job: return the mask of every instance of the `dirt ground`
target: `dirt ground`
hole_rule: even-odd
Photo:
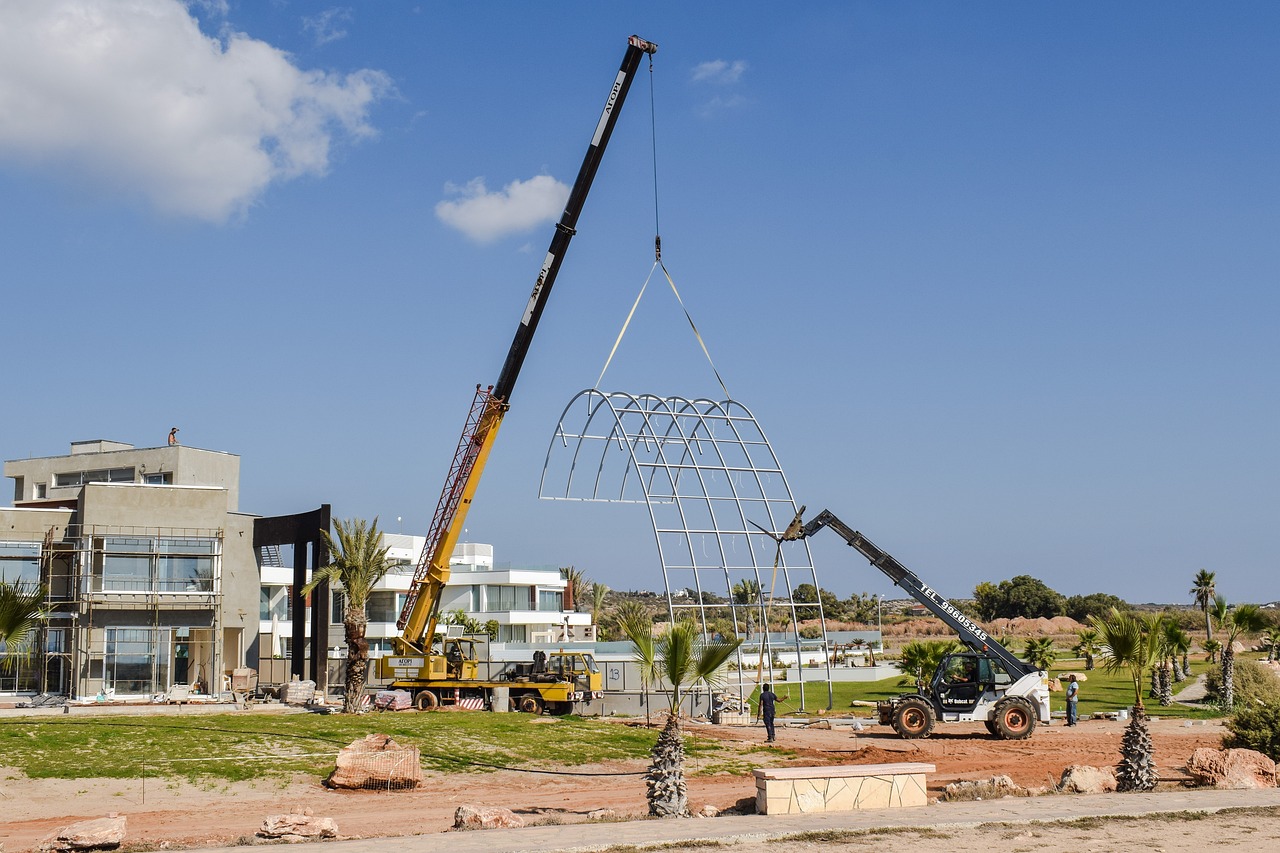
[[[128,847],[228,845],[253,835],[267,816],[306,809],[334,819],[343,838],[439,833],[449,828],[458,805],[503,806],[522,814],[529,823],[583,821],[591,810],[610,809],[620,818],[645,815],[643,760],[604,766],[566,768],[566,772],[521,773],[430,774],[426,785],[414,792],[331,792],[313,778],[250,784],[195,786],[175,780],[30,780],[15,771],[0,771],[0,842],[7,853],[33,850],[45,836],[75,821],[117,813],[128,815]],[[1028,741],[999,741],[988,736],[980,724],[947,724],[928,740],[904,741],[886,727],[871,726],[861,733],[840,725],[829,729],[779,728],[778,747],[791,752],[776,764],[872,763],[909,760],[936,764],[928,785],[936,796],[948,782],[1006,774],[1025,788],[1055,784],[1064,768],[1075,763],[1111,767],[1117,759],[1124,722],[1086,720],[1078,728],[1040,727]],[[1185,777],[1182,768],[1195,747],[1219,747],[1224,730],[1218,722],[1152,721],[1160,777],[1173,786]],[[707,803],[723,810],[755,794],[751,775],[699,775],[699,762],[691,759],[687,768],[691,805],[695,810]],[[762,730],[690,723],[687,731],[752,750],[761,746]],[[1130,849],[1118,838],[1107,845],[1079,844],[1059,849]],[[1059,850],[1040,842],[1005,843],[1009,849]],[[1150,842],[1150,828],[1136,821],[1132,840]],[[887,838],[879,838],[876,849],[894,851]],[[761,754],[753,751],[748,759],[759,764]],[[1166,851],[1194,848],[1164,845]],[[1120,822],[1107,831],[1121,832]]]

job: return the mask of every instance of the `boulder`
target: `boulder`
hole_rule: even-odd
[[[1018,785],[1007,775],[998,775],[985,780],[963,780],[946,785],[944,791],[944,799],[948,801],[967,801],[993,799],[1009,796],[1028,796],[1030,792]]]
[[[1243,789],[1274,788],[1277,784],[1276,763],[1261,753],[1246,749],[1233,749],[1217,750],[1209,748],[1199,748],[1194,751],[1185,766],[1198,784],[1221,789]]]
[[[454,829],[467,830],[473,829],[518,828],[526,826],[524,820],[509,809],[498,807],[476,807],[464,805],[457,808],[454,820]]]
[[[1068,767],[1063,772],[1057,790],[1062,793],[1109,793],[1116,791],[1117,783],[1113,770],[1109,768],[1101,768],[1085,765],[1073,765]]]
[[[338,833],[336,823],[332,818],[315,816],[309,808],[300,813],[288,813],[267,817],[255,835],[259,838],[293,842],[314,841],[326,838],[336,838]]]
[[[106,817],[79,822],[64,828],[47,837],[39,846],[39,850],[45,853],[62,853],[66,851],[109,850],[118,848],[122,844],[126,829],[126,819],[124,815],[113,814]]]
[[[325,781],[326,785],[332,788],[377,790],[406,790],[416,788],[423,780],[418,748],[398,744],[387,735],[374,733],[352,743],[339,751],[335,769]]]

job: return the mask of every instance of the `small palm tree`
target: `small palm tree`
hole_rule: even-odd
[[[1203,648],[1207,655],[1207,662],[1211,664],[1216,663],[1220,652],[1222,648],[1222,644],[1216,640],[1209,640],[1202,644]]]
[[[35,639],[42,623],[48,614],[44,604],[45,598],[45,589],[38,585],[19,583],[11,584],[0,580],[0,644],[6,654],[1,659],[4,667],[15,667],[21,662],[28,660],[36,647]]]
[[[362,519],[334,520],[336,539],[326,530],[321,531],[328,549],[330,562],[315,571],[310,582],[303,587],[303,593],[310,593],[323,582],[341,584],[345,594],[345,606],[343,614],[344,634],[348,648],[343,713],[357,713],[368,672],[367,614],[366,607],[372,590],[393,565],[387,558],[388,546],[383,545],[376,516],[371,525]]]
[[[1180,683],[1186,679],[1188,672],[1185,666],[1186,660],[1191,644],[1191,638],[1175,621],[1167,620],[1164,627],[1164,641],[1174,683]],[[1179,665],[1179,656],[1183,657],[1183,666]]]
[[[1203,611],[1205,622],[1206,640],[1212,640],[1212,625],[1210,619],[1210,611],[1216,596],[1215,579],[1215,573],[1201,569],[1194,578],[1193,585],[1190,591],[1194,599],[1195,604]]]
[[[1223,690],[1222,701],[1224,710],[1231,711],[1234,705],[1234,681],[1235,659],[1234,645],[1243,635],[1260,633],[1266,626],[1266,620],[1260,608],[1253,604],[1242,604],[1233,609],[1219,625],[1225,631],[1222,647],[1221,661]]]
[[[913,678],[918,691],[922,692],[944,657],[958,649],[958,643],[954,641],[912,641],[902,648],[900,659],[897,663],[898,668],[905,674]]]
[[[559,568],[561,576],[566,582],[564,608],[570,611],[576,611],[584,598],[587,587],[585,572],[572,566]]]
[[[592,623],[599,627],[599,625],[609,587],[601,582],[594,582],[591,586]]]
[[[1034,639],[1028,639],[1023,658],[1041,671],[1047,671],[1056,658],[1053,639],[1049,637]]]
[[[1144,671],[1157,659],[1161,634],[1161,617],[1157,614],[1137,614],[1112,609],[1105,619],[1095,615],[1090,616],[1090,625],[1098,632],[1102,647],[1100,653],[1108,673],[1127,671],[1132,683],[1135,699],[1132,715],[1122,740],[1121,759],[1117,767],[1117,789],[1121,791],[1149,791],[1155,788],[1157,780],[1154,763],[1153,748],[1142,698],[1142,683]]]
[[[1274,627],[1266,629],[1263,634],[1262,642],[1267,651],[1267,656],[1266,661],[1280,660],[1280,628]]]
[[[1085,629],[1077,633],[1077,644],[1072,648],[1072,653],[1083,658],[1086,672],[1093,670],[1095,664],[1094,657],[1100,651],[1098,631],[1090,629]]]
[[[680,721],[680,708],[687,691],[701,682],[712,684],[717,674],[742,642],[736,638],[729,641],[709,642],[703,639],[700,629],[692,620],[674,624],[660,637],[652,637],[651,626],[628,625],[636,630],[634,635],[629,634],[643,678],[660,674],[670,687],[668,719],[651,753],[651,765],[646,775],[647,795],[650,816],[658,817],[689,817],[687,790],[683,775],[684,747]]]

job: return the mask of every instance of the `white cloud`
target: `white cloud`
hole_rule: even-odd
[[[562,212],[571,190],[568,186],[547,175],[538,175],[526,181],[512,181],[500,191],[488,192],[483,178],[477,178],[460,187],[452,184],[445,186],[446,193],[461,196],[458,200],[443,200],[436,205],[435,212],[439,219],[479,243],[488,243],[510,234],[526,231],[544,223],[554,221]]]
[[[747,68],[747,62],[740,60],[729,62],[722,60],[715,60],[701,63],[694,68],[691,77],[694,82],[703,82],[721,85],[731,85],[739,82]]]
[[[302,18],[303,29],[312,33],[318,47],[345,38],[348,34],[346,30],[339,27],[343,24],[353,21],[353,13],[351,8],[335,7],[323,11],[317,15]]]
[[[299,69],[282,50],[243,34],[226,31],[220,39],[206,36],[181,0],[5,0],[0,5],[0,159],[89,182],[115,192],[141,195],[162,212],[220,222],[245,211],[274,182],[327,172],[330,146],[337,131],[354,140],[369,137],[368,108],[393,88],[385,73],[364,69],[343,76]],[[205,8],[217,10],[225,5],[207,0]]]

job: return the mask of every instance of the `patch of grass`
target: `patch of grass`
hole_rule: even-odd
[[[404,713],[354,716],[303,714],[261,715],[234,714],[186,717],[56,719],[52,718],[13,718],[0,721],[0,765],[19,769],[31,778],[137,778],[143,776],[179,776],[193,781],[230,783],[266,777],[323,776],[332,770],[338,749],[373,732],[387,734],[401,744],[419,747],[424,769],[452,772],[485,772],[506,767],[528,769],[591,764],[609,760],[646,758],[659,732],[581,718],[560,718],[552,725],[535,725],[523,714]],[[689,754],[707,762],[718,760],[725,751],[714,742],[690,737]]]
[[[931,827],[903,827],[882,827],[859,830],[817,830],[787,835],[769,839],[768,843],[840,843],[873,837],[906,835],[934,839],[942,839],[951,838],[950,834]]]

